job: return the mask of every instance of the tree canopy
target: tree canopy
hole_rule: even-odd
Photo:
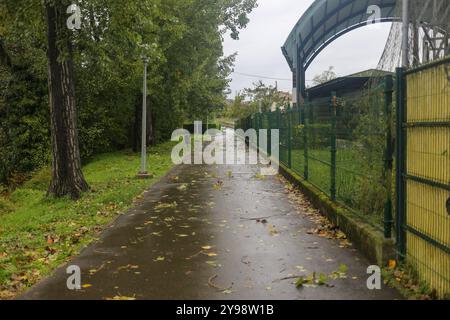
[[[75,97],[77,104],[77,121],[82,159],[88,159],[94,154],[133,146],[137,134],[142,92],[142,54],[150,58],[148,84],[150,120],[153,124],[152,139],[161,141],[170,137],[172,131],[191,119],[203,119],[205,115],[225,107],[225,92],[235,56],[224,57],[222,43],[226,35],[238,40],[239,33],[249,22],[248,14],[256,7],[256,0],[138,0],[118,1],[96,0],[73,1],[81,10],[81,28],[70,33],[74,71]],[[0,182],[13,182],[24,173],[29,172],[49,162],[51,154],[47,52],[47,29],[45,7],[49,4],[70,7],[72,1],[62,0],[2,0],[0,7]]]

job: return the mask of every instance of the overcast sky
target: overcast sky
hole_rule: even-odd
[[[291,79],[291,72],[281,51],[281,47],[284,43],[293,27],[302,15],[313,2],[313,0],[258,0],[259,7],[253,11],[250,17],[250,25],[240,33],[240,40],[236,41],[226,37],[224,48],[226,56],[238,51],[238,55],[235,66],[235,72],[286,79]],[[383,23],[376,25],[361,28],[351,32],[336,40],[330,45],[316,58],[307,71],[306,79],[310,79],[328,69],[329,66],[334,66],[338,77],[376,67],[384,49],[384,45],[390,30],[390,24]],[[232,77],[231,89],[233,97],[237,91],[250,87],[260,79],[245,76],[234,73]],[[278,81],[279,90],[287,91],[292,90],[292,81]],[[264,83],[274,85],[276,80],[267,80],[261,79]]]

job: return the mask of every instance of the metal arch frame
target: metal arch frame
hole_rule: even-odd
[[[285,44],[282,48],[282,52],[291,68],[296,74],[297,92],[297,102],[306,96],[305,72],[313,61],[327,46],[338,38],[353,30],[367,25],[367,21],[364,17],[368,10],[359,10],[353,13],[353,9],[355,2],[363,0],[339,0],[339,4],[332,10],[328,12],[328,8],[329,0],[316,0],[299,20],[290,34]],[[377,0],[375,4],[385,11],[384,15],[380,19],[376,20],[377,23],[399,21],[401,18],[394,15],[394,11],[399,0]],[[315,13],[311,11],[319,8],[320,5],[324,6],[324,15],[318,23],[314,23]],[[303,20],[305,24],[311,24],[311,29],[304,39],[298,29]],[[350,14],[344,19],[339,19],[340,11],[351,5]],[[314,33],[318,30],[313,28],[317,25],[323,26],[323,30],[317,40],[314,39]],[[325,29],[325,23],[336,16],[336,20],[331,27]],[[292,50],[295,50],[295,54],[292,58],[293,51],[290,56],[286,47],[289,42]],[[303,49],[301,44],[311,42],[307,51]],[[353,22],[357,17],[361,17],[358,22],[352,25],[348,25],[352,20]],[[347,25],[342,30],[336,31],[337,27],[347,23]],[[371,0],[366,0],[365,8],[371,4]],[[325,38],[329,33],[333,33],[331,37]],[[291,45],[295,42],[295,46]]]
[[[305,64],[305,69],[309,69],[308,68],[313,61],[329,44],[333,42],[338,38],[344,35],[349,32],[362,27],[367,26],[367,21],[362,22],[349,27],[337,33],[330,38],[324,41],[312,54],[307,60]],[[400,18],[390,17],[386,17],[388,18],[382,18],[378,20],[377,19],[377,23],[393,22],[397,22],[400,21]]]
[[[282,49],[282,51],[292,71],[295,73],[297,90],[297,102],[306,96],[305,72],[313,61],[327,46],[338,38],[353,30],[367,25],[367,20],[364,15],[368,15],[366,8],[370,5],[379,5],[383,16],[375,21],[377,23],[401,21],[401,17],[395,10],[401,0],[366,0],[363,9],[358,8],[354,13],[354,7],[357,2],[365,0],[316,0],[308,9],[298,21],[288,37]],[[419,18],[422,25],[432,25],[448,33],[448,26],[444,22],[434,23],[429,15],[430,4],[434,1],[434,3],[439,2],[438,8],[441,8],[444,1],[434,0],[427,0],[424,4],[424,8],[421,13]],[[340,16],[342,11],[349,7],[348,16],[342,19]],[[328,12],[330,3],[336,4],[336,7]],[[332,21],[335,19],[331,27],[326,28],[326,23]],[[303,34],[304,38],[302,38],[302,27],[308,30],[307,34]],[[314,22],[318,15],[321,17],[319,22]],[[317,38],[315,36],[316,32],[320,32]],[[309,47],[305,52],[305,44]],[[433,10],[437,10],[435,5]],[[450,7],[447,7],[447,12]]]
[[[339,37],[350,31],[354,30],[354,29],[368,25],[367,19],[363,19],[363,15],[367,14],[367,9],[355,12],[352,12],[345,20],[341,20],[337,19],[336,23],[330,28],[323,31],[323,35],[327,34],[337,27],[339,25],[347,22],[359,16],[361,16],[360,22],[352,26],[348,26],[342,30],[338,32],[332,37],[333,41]],[[303,58],[308,61],[312,60],[325,48],[321,45],[318,49],[313,49],[322,41],[314,41],[314,34],[312,31],[302,42],[307,42],[311,39],[313,39],[313,42],[310,49],[306,52],[304,52]],[[351,4],[353,5],[356,1],[362,1],[360,0],[346,0],[348,2],[342,3],[342,7],[338,7],[338,8],[325,15],[324,18],[317,24],[322,24],[335,15],[339,13],[341,9]],[[395,3],[390,3],[380,8],[383,9],[390,8],[389,14],[385,17],[376,21],[378,22],[390,22],[384,20],[398,20],[401,18],[392,16],[396,5]],[[370,0],[366,0],[366,9],[370,4]],[[328,43],[333,42],[328,40],[330,39],[324,41]],[[313,53],[313,57],[309,56]],[[308,66],[311,63],[309,61]],[[305,66],[306,70],[308,68]]]

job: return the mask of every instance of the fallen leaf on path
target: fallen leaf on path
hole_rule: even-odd
[[[206,256],[211,257],[216,257],[219,255],[215,253],[205,253]]]
[[[175,201],[171,203],[162,203],[158,204],[155,208],[156,210],[163,209],[172,209],[177,207],[178,205],[176,201]]]
[[[301,272],[307,272],[307,270],[302,266],[296,266],[297,269]]]
[[[206,261],[206,265],[207,264],[215,268],[220,267],[220,265],[215,261]]]
[[[272,224],[269,224],[268,226],[270,235],[273,236],[275,236],[279,234],[278,232]]]
[[[165,257],[161,256],[159,257],[158,257],[152,261],[156,262],[160,262],[165,261]]]
[[[112,300],[119,301],[117,300],[129,301],[133,301],[137,299],[134,297],[120,296],[116,296],[112,298],[106,298],[106,300]]]
[[[214,187],[215,190],[219,190],[223,187],[224,183],[224,182],[220,180],[216,182],[213,187]]]
[[[134,265],[128,264],[129,265],[119,267],[117,270],[119,271],[126,270],[134,270],[139,269],[139,266],[138,265]]]

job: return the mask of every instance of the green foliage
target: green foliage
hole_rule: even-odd
[[[285,96],[281,95],[276,86],[270,86],[272,85],[267,86],[260,81],[255,83],[253,88],[249,88],[245,89],[245,96],[249,98],[253,103],[257,104],[259,111],[259,105],[261,105],[262,112],[269,112],[274,104],[278,106],[289,103],[289,102]]]
[[[272,110],[273,106],[281,107],[281,106],[289,104],[291,102],[287,96],[278,90],[278,88],[273,86],[267,86],[260,81],[253,84],[254,88],[248,88],[237,94],[232,104],[228,108],[224,114],[225,118],[238,119],[243,119],[247,118],[253,114],[259,112],[268,112]]]
[[[226,113],[226,117],[233,119],[244,119],[248,117],[257,112],[258,112],[258,104],[254,102],[245,101],[246,96],[244,94],[240,93],[235,97],[235,98],[233,102],[229,107],[229,108]]]
[[[237,40],[240,31],[249,23],[248,15],[256,5],[256,0],[134,0],[124,1],[84,0],[74,2],[79,4],[82,15],[82,28],[71,33],[75,71],[75,87],[78,115],[78,127],[81,153],[84,160],[92,158],[95,154],[121,149],[135,145],[139,134],[142,94],[142,78],[143,64],[141,56],[145,54],[149,58],[148,85],[150,115],[154,126],[152,133],[154,141],[161,141],[170,137],[173,130],[181,127],[185,120],[205,120],[205,116],[213,114],[225,108],[225,94],[235,55],[224,57],[222,43],[225,33]],[[4,0],[0,3],[0,124],[0,183],[8,183],[14,174],[30,172],[50,162],[49,108],[47,83],[46,26],[44,5],[46,1]],[[55,0],[67,6],[73,2],[66,0]]]

